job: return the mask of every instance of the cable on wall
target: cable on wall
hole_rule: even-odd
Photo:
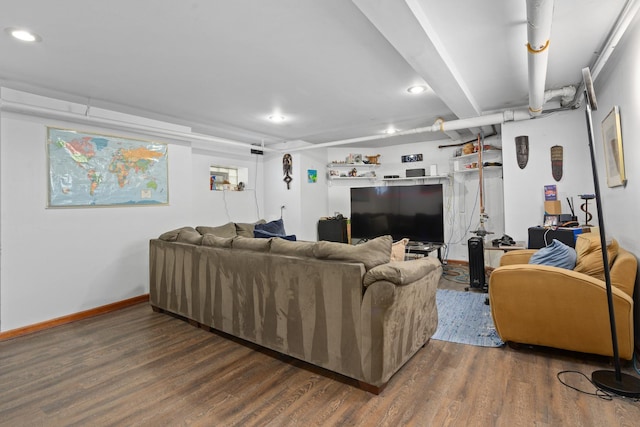
[[[254,198],[256,209],[257,215],[257,219],[259,220],[261,219],[259,206],[258,202],[257,191],[257,187],[258,165],[259,165],[258,158],[258,154],[255,154],[256,161],[254,171]],[[262,146],[264,146],[264,139],[262,142]]]

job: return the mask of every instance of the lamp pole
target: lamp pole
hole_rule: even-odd
[[[594,384],[604,390],[626,397],[640,397],[640,379],[634,376],[622,373],[621,369],[617,336],[610,271],[606,241],[606,237],[599,184],[593,140],[593,134],[592,109],[597,111],[597,105],[589,68],[584,68],[582,71],[585,88],[586,107],[585,112],[589,142],[592,172],[593,177],[601,247],[607,297],[615,371],[597,370],[592,373],[592,380]]]

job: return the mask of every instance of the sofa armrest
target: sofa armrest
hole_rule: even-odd
[[[363,344],[362,362],[363,370],[371,379],[371,384],[376,385],[386,383],[392,375],[417,351],[427,343],[437,328],[437,318],[436,293],[438,282],[442,274],[442,266],[436,258],[425,257],[417,260],[391,263],[383,270],[393,270],[412,274],[404,276],[405,280],[397,283],[382,278],[371,283],[365,290],[361,307],[362,340]],[[416,280],[408,281],[415,274]],[[371,278],[374,274],[372,269],[367,274],[372,273]]]
[[[554,267],[539,265],[520,265],[501,266],[493,271],[490,278],[489,292],[492,314],[497,332],[503,340],[565,349],[575,351],[612,356],[612,351],[608,307],[605,283],[590,276],[570,270]],[[613,298],[620,357],[628,360],[632,357],[634,337],[633,326],[633,300],[621,290],[613,287]]]
[[[538,250],[536,249],[525,249],[521,250],[516,250],[510,251],[506,253],[501,257],[500,262],[500,266],[512,265],[517,264],[528,264],[529,260],[533,254]]]
[[[374,267],[366,273],[363,279],[363,284],[365,288],[377,281],[387,281],[399,286],[404,286],[414,282],[427,275],[434,270],[441,267],[440,261],[432,257],[425,257],[407,261],[394,261]]]

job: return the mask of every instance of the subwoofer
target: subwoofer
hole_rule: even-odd
[[[485,279],[484,256],[483,238],[479,237],[471,237],[468,241],[469,265],[469,271],[470,287],[487,291],[488,287]]]

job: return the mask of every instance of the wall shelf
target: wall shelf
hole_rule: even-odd
[[[381,180],[387,182],[402,181],[410,181],[431,180],[448,179],[451,177],[448,175],[437,175],[431,176],[432,175],[428,176],[411,177],[397,178],[384,178]]]
[[[464,168],[466,169],[459,170],[454,172],[454,173],[459,174],[464,174],[468,173],[477,172],[479,171],[479,168]],[[484,166],[482,171],[502,170],[502,166]]]
[[[478,158],[478,154],[479,153],[475,152],[474,153],[458,156],[452,158],[452,160],[465,160],[476,159]],[[502,149],[493,148],[495,149],[487,149],[482,151],[483,157],[486,155],[492,155],[498,153],[502,153]]]
[[[338,180],[342,180],[346,181],[351,180],[376,180],[377,178],[376,176],[368,177],[358,177],[360,176],[354,177],[342,177],[337,176],[333,177],[330,177],[329,180],[333,181]]]
[[[329,168],[336,168],[340,167],[353,168],[374,168],[380,166],[380,164],[376,164],[356,163],[330,163],[326,166]]]

